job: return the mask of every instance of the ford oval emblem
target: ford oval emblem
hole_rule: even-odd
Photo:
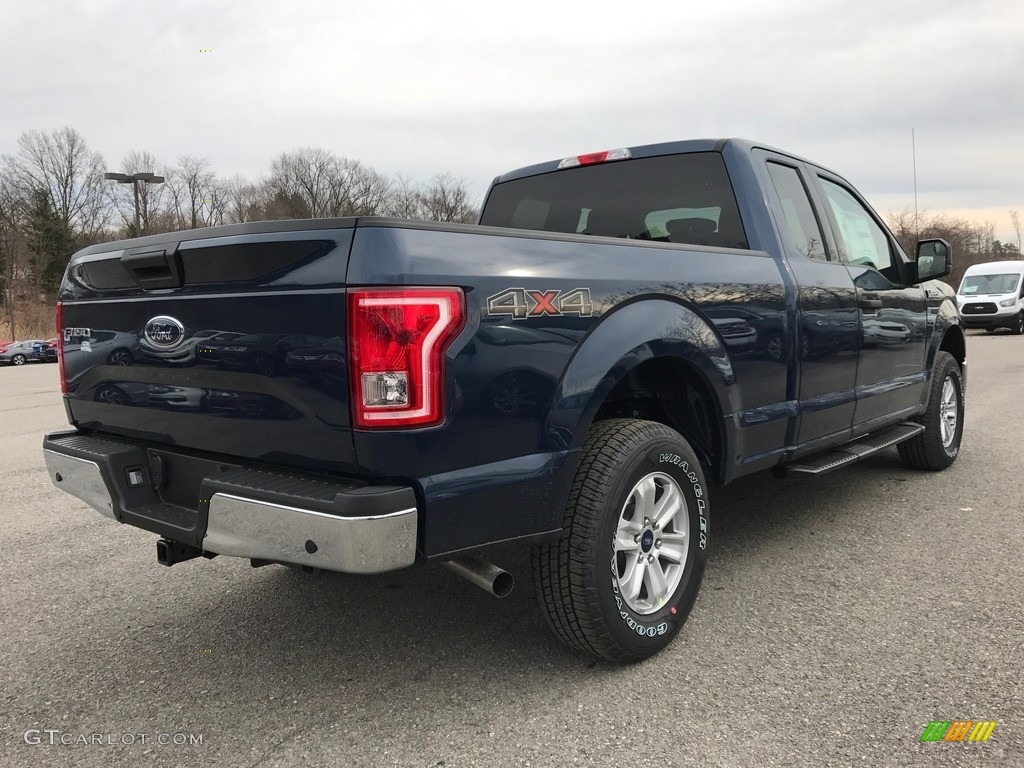
[[[157,316],[147,322],[144,329],[144,337],[153,346],[163,350],[171,350],[182,344],[185,337],[185,328],[177,319],[167,316]]]

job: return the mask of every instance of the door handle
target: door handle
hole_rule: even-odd
[[[161,249],[123,254],[120,260],[123,267],[140,287],[146,290],[173,288],[180,288],[183,283],[183,271],[180,257],[175,252]]]
[[[859,305],[861,309],[881,309],[883,305],[882,301],[878,299],[859,299]]]

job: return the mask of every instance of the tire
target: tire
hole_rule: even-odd
[[[767,340],[766,347],[767,354],[772,360],[779,361],[783,359],[785,354],[785,350],[784,341],[782,335],[774,332]]]
[[[1011,332],[1016,335],[1024,335],[1024,311],[1018,315],[1016,323]]]
[[[94,400],[97,402],[115,405],[130,405],[130,397],[120,388],[113,385],[106,385],[98,390],[94,396]]]
[[[933,471],[944,470],[955,461],[959,453],[963,430],[965,410],[965,397],[962,371],[957,361],[949,353],[940,351],[936,355],[927,408],[920,421],[925,427],[924,432],[898,445],[899,454],[903,462],[911,468]]]
[[[269,377],[275,375],[275,364],[270,356],[263,354],[258,354],[254,359],[253,363],[255,371],[260,374]]]
[[[129,366],[132,361],[132,354],[128,349],[118,348],[111,352],[107,359],[107,364],[117,366]]]
[[[21,354],[17,354],[12,357],[11,362],[13,365],[18,366],[25,364],[26,360],[25,356]]]
[[[554,543],[535,547],[531,556],[536,594],[550,628],[560,639],[575,650],[613,662],[630,663],[648,658],[668,645],[684,623],[696,599],[705,568],[709,509],[703,472],[692,449],[679,433],[660,423],[633,419],[614,419],[596,423],[588,435],[567,504],[565,520],[566,535]],[[678,511],[664,510],[660,523],[652,513],[666,502]]]

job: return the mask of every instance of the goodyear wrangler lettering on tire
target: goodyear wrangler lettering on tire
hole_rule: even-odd
[[[680,467],[686,473],[689,469],[688,463],[679,456],[675,454],[668,454],[662,453],[659,457],[658,461],[661,463],[669,463]]]
[[[662,622],[656,625],[644,624],[635,620],[625,608],[620,594],[618,588],[617,580],[613,578],[613,590],[616,596],[616,601],[620,611],[620,616],[631,630],[642,636],[653,637],[663,635],[669,630],[669,624],[666,622]]]
[[[695,602],[705,567],[709,509],[702,468],[693,450],[678,432],[661,423],[635,419],[610,419],[594,423],[584,445],[565,514],[566,537],[535,548],[532,556],[538,600],[553,631],[567,644],[582,651],[616,662],[635,662],[651,656],[666,646],[681,629]]]
[[[658,462],[671,464],[679,467],[682,471],[687,473],[687,478],[692,484],[697,501],[697,505],[699,520],[699,533],[698,544],[701,550],[706,549],[707,541],[708,522],[705,515],[706,505],[703,488],[695,472],[691,471],[688,462],[675,454],[663,453],[659,455]]]

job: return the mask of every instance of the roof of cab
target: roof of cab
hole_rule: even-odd
[[[721,152],[727,144],[739,149],[749,151],[756,148],[780,154],[822,169],[831,172],[819,164],[794,154],[763,143],[740,138],[719,138],[717,139],[704,139],[684,140],[628,147],[631,159],[646,158],[667,155],[697,152]],[[559,170],[559,164],[564,158],[553,160],[512,170],[497,176],[492,183],[496,184],[520,178],[552,172]]]

